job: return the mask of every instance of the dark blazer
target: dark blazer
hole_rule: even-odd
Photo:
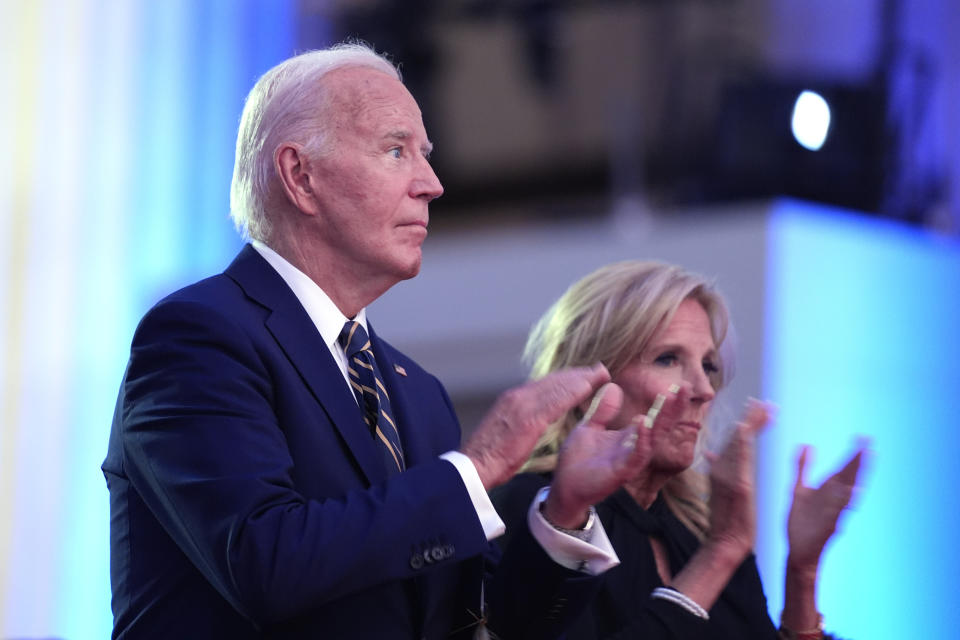
[[[678,574],[701,545],[699,541],[672,512],[661,496],[645,511],[622,487],[596,506],[598,516],[621,563],[606,573],[602,586],[585,612],[568,626],[567,640],[778,640],[777,631],[769,617],[766,600],[753,554],[749,555],[733,575],[709,613],[710,619],[706,622],[667,600],[649,598],[655,588],[664,586],[658,573],[649,537],[658,537],[664,545],[672,574]],[[494,504],[508,526],[508,535],[499,541],[512,545],[510,524],[525,519],[525,512],[532,496],[550,481],[546,475],[527,473],[518,475],[491,494]]]
[[[103,470],[110,493],[113,638],[131,640],[139,638],[444,638],[479,615],[481,582],[498,560],[483,531],[456,468],[436,456],[459,447],[460,431],[450,400],[439,381],[370,331],[373,350],[388,389],[408,466],[405,472],[390,477],[338,367],[304,309],[278,273],[250,246],[246,246],[224,273],[191,285],[162,300],[146,314],[135,332],[128,367],[121,386]],[[581,601],[597,582],[553,565],[525,531],[515,561],[502,562],[486,589],[495,628],[504,637],[548,637],[557,633],[569,608],[557,603]]]

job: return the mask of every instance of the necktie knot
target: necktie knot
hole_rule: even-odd
[[[348,320],[344,325],[342,330],[338,338],[338,342],[349,358],[358,352],[370,349],[369,337],[363,326],[358,322]]]

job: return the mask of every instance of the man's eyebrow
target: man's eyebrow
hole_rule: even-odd
[[[388,132],[384,137],[387,139],[392,139],[402,141],[406,140],[412,137],[411,131],[403,130],[394,130]],[[429,157],[433,150],[433,143],[428,140],[421,146],[420,151],[424,156]]]
[[[385,138],[390,138],[404,140],[411,137],[411,132],[404,130],[391,130],[386,133]]]

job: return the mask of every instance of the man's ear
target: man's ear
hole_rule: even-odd
[[[315,184],[309,170],[309,160],[301,145],[294,143],[284,143],[277,148],[274,158],[276,172],[282,185],[287,198],[297,209],[309,215],[314,215],[318,212],[314,189]]]

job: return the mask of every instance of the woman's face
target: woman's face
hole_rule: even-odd
[[[653,426],[651,468],[663,471],[681,472],[693,463],[697,440],[708,414],[715,392],[709,378],[718,368],[718,360],[707,313],[698,301],[688,298],[681,303],[669,323],[659,329],[645,348],[623,369],[613,379],[624,391],[624,402],[617,427],[622,426],[637,414],[647,413],[657,394],[664,394],[668,399]],[[673,384],[681,388],[675,398],[668,390]]]

